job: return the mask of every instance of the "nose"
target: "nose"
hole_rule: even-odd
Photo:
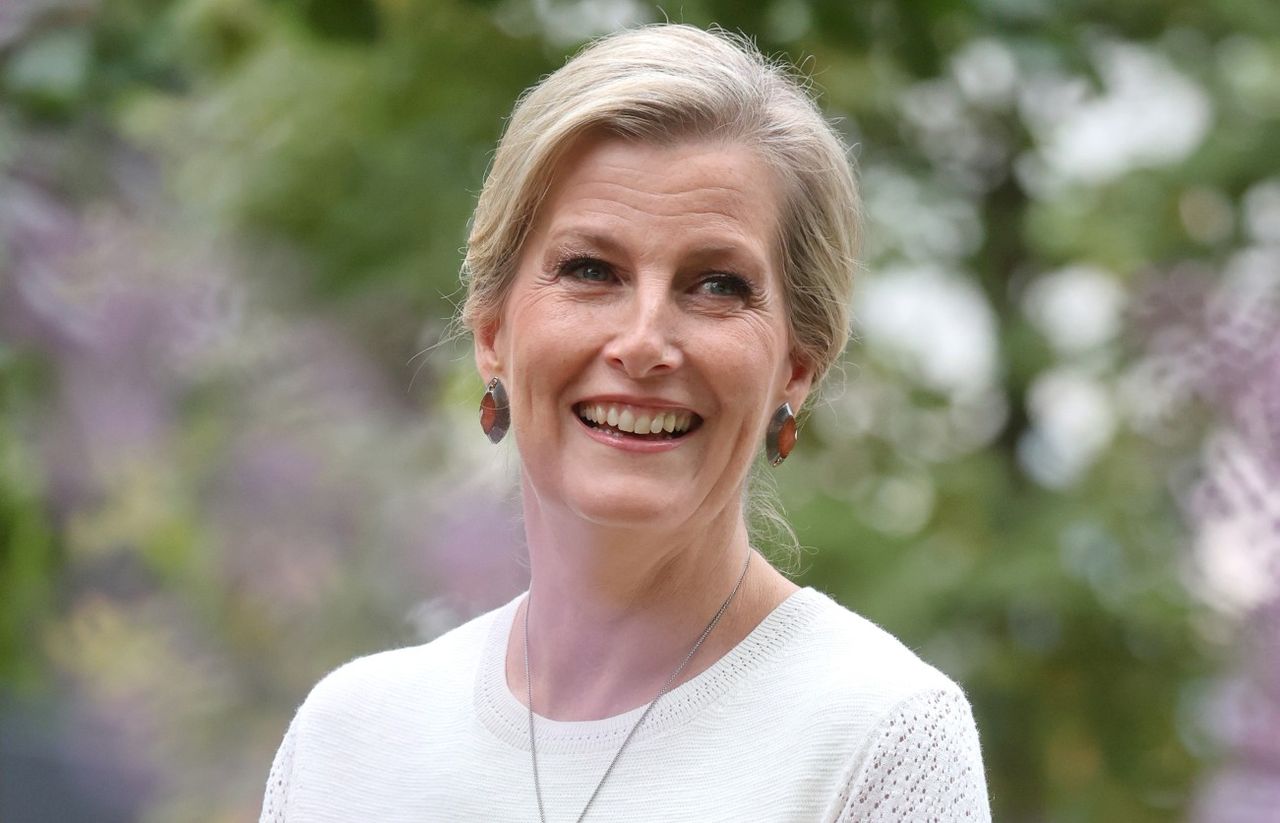
[[[641,379],[671,372],[680,366],[684,355],[675,334],[675,309],[664,289],[637,289],[633,294],[633,299],[624,303],[616,329],[604,347],[603,354],[608,362],[632,379]]]

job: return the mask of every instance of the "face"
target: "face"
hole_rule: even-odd
[[[737,516],[742,486],[773,411],[784,401],[798,409],[809,388],[812,372],[791,350],[777,250],[777,200],[769,168],[747,147],[695,141],[666,147],[603,136],[578,142],[562,164],[519,256],[517,273],[499,319],[476,332],[477,364],[484,378],[499,376],[507,387],[527,491],[525,504],[554,508],[600,525],[683,527],[702,519]]]

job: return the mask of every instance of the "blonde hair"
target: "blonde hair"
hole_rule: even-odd
[[[579,136],[600,131],[643,141],[669,143],[689,139],[714,139],[753,147],[776,174],[782,194],[778,246],[794,351],[814,368],[815,385],[840,355],[848,338],[849,305],[860,238],[860,204],[846,146],[806,92],[805,86],[782,66],[766,59],[748,39],[720,30],[706,31],[685,25],[662,24],[621,31],[597,40],[525,93],[517,103],[496,152],[473,216],[462,275],[467,291],[460,319],[471,330],[499,316],[514,277],[516,260],[540,204],[551,185],[557,162]]]

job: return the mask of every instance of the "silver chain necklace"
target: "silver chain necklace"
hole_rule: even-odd
[[[577,819],[577,823],[581,823],[614,767],[641,725],[661,697],[665,695],[699,648],[716,626],[738,592],[746,575],[752,552],[749,548],[742,571],[734,588],[675,671],[669,676],[661,689],[634,724],[606,769]],[[529,661],[528,624],[531,595],[531,589],[525,604],[523,645],[528,713],[529,733],[532,767],[540,821],[546,823],[546,818],[540,785],[534,728],[534,718]]]

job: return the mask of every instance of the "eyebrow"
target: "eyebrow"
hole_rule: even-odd
[[[614,254],[621,250],[621,246],[608,235],[591,229],[570,226],[562,229],[558,229],[549,234],[544,242],[548,249],[559,249],[565,247],[585,247],[597,249],[606,254]]]
[[[770,264],[769,260],[763,259],[750,248],[742,244],[718,242],[713,240],[703,244],[696,244],[683,252],[682,256],[699,262],[728,259],[736,266],[748,270],[742,273],[754,274],[763,278]],[[618,255],[623,247],[608,234],[593,229],[576,226],[567,226],[549,233],[545,241],[547,252],[551,254],[562,253],[566,248],[598,252],[605,255]]]

